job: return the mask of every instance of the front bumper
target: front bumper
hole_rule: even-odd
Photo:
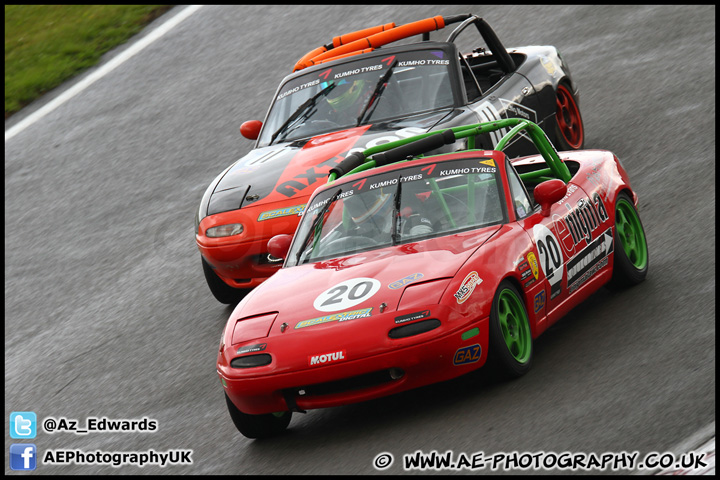
[[[242,371],[243,377],[238,379],[237,370],[222,362],[220,353],[217,371],[226,392],[235,405],[244,413],[259,414],[291,410],[299,411],[337,406],[368,400],[443,381],[465,374],[484,365],[487,355],[488,331],[489,320],[484,318],[438,336],[434,331],[419,334],[415,344],[400,348],[390,348],[384,353],[325,366],[284,373],[249,376],[247,371]]]

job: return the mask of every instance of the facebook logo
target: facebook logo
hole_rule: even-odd
[[[10,468],[13,470],[36,470],[36,446],[33,444],[12,444],[10,447]]]
[[[36,437],[36,430],[37,420],[35,412],[12,412],[10,416],[10,434],[11,438],[20,439],[31,439]]]

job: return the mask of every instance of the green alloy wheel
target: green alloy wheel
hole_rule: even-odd
[[[646,238],[642,224],[634,205],[627,193],[621,193],[618,197],[615,208],[615,255],[612,279],[609,287],[626,287],[638,284],[644,280],[647,274],[649,261],[649,256]]]
[[[490,337],[489,354],[491,362],[507,376],[514,378],[524,375],[531,367],[533,352],[533,342],[527,314],[522,298],[513,284],[506,280],[501,283],[494,297],[490,318]]]

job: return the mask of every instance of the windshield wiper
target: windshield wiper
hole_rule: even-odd
[[[392,244],[395,245],[399,242],[400,233],[398,230],[399,219],[400,215],[401,195],[401,177],[398,177],[398,183],[393,202],[393,209],[392,216],[393,214],[392,225],[392,232],[391,234]]]
[[[360,126],[367,115],[368,119],[371,116],[377,106],[379,97],[381,96],[386,86],[387,82],[394,72],[393,68],[397,65],[398,61],[397,58],[390,66],[387,72],[382,76],[380,78],[374,88],[373,92],[358,118],[356,126]],[[372,105],[372,111],[368,111]]]
[[[311,97],[297,108],[271,137],[270,144],[273,144],[276,138],[282,133],[293,123],[301,117],[304,120],[316,112],[310,107],[314,107],[317,101],[321,96],[326,95],[338,84],[332,83]],[[288,135],[286,133],[283,138]]]
[[[315,231],[319,225],[323,217],[331,205],[337,200],[338,196],[342,193],[342,189],[338,187],[338,189],[329,199],[326,204],[322,207],[317,216],[311,225],[305,237],[300,245],[304,246],[298,252],[296,256],[295,262],[296,266],[300,264],[300,257],[307,248],[310,237],[313,233],[318,234]]]

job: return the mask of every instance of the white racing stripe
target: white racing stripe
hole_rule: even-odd
[[[5,138],[6,142],[22,131],[66,102],[81,92],[151,44],[198,10],[203,5],[192,5],[184,9],[128,48],[69,89],[45,105],[16,124],[5,132]]]

